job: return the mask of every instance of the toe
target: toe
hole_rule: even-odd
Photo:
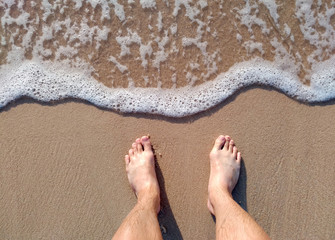
[[[232,139],[229,144],[229,150],[232,154],[233,153],[234,143],[234,142]]]
[[[125,155],[125,162],[127,167],[130,162],[130,158],[129,155]]]
[[[225,137],[224,149],[227,150],[229,149],[229,145],[230,141],[231,140],[229,136],[228,135],[226,136]]]
[[[241,161],[241,153],[239,151],[237,154],[237,161],[240,165]]]
[[[225,137],[222,135],[220,135],[216,140],[214,146],[213,145],[213,150],[221,150],[225,142]]]
[[[142,144],[144,149],[144,151],[150,151],[152,150],[150,140],[148,137],[149,136],[143,136],[141,139]]]
[[[233,152],[234,158],[237,158],[237,151],[238,153],[237,148],[235,145],[233,148]]]
[[[132,148],[133,152],[136,152],[137,150],[136,146],[136,142],[132,143]]]
[[[137,152],[141,153],[143,151],[143,147],[141,143],[141,139],[139,138],[137,139],[136,140],[136,144]]]
[[[129,156],[130,158],[134,156],[134,151],[135,150],[131,149],[129,151]]]

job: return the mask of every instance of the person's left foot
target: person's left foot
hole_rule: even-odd
[[[138,138],[132,145],[132,147],[129,151],[129,155],[125,155],[126,170],[129,182],[131,185],[140,203],[149,204],[153,204],[153,206],[158,213],[160,209],[160,193],[159,186],[156,175],[155,168],[154,156],[151,145],[150,140],[147,136],[143,136],[142,138]]]

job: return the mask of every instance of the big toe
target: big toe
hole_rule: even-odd
[[[213,145],[213,150],[221,150],[226,140],[224,136],[222,135],[220,135],[216,140],[214,146]]]
[[[225,138],[224,149],[228,151],[231,139],[230,136],[226,135]]]
[[[150,140],[148,136],[144,136],[141,138],[141,142],[143,146],[144,150],[145,151],[152,151],[151,144]]]

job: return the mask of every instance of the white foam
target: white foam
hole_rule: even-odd
[[[1,36],[1,45],[4,46],[6,45],[6,40],[4,36]]]
[[[114,6],[114,12],[115,14],[119,19],[122,23],[124,21],[126,17],[125,16],[123,5],[119,4],[117,0],[112,0],[110,1]]]
[[[200,10],[195,6],[191,6],[191,4],[189,4],[193,1],[189,0],[175,0],[175,6],[172,14],[173,14],[176,18],[182,5],[185,7],[186,11],[185,17],[186,16],[192,21],[194,21],[200,12]]]
[[[109,29],[105,26],[104,25],[102,29],[98,28],[96,28],[96,41],[97,39],[96,49],[99,49],[101,44],[100,42],[102,41],[106,41],[108,39],[108,35],[110,31],[110,29]]]
[[[171,34],[174,35],[177,33],[178,25],[175,23],[171,25],[170,28]]]
[[[94,8],[96,8],[97,5],[100,5],[102,10],[101,19],[102,20],[106,19],[109,20],[110,20],[110,8],[109,3],[111,3],[114,7],[114,13],[122,23],[126,18],[123,5],[118,3],[118,0],[111,0],[107,1],[103,0],[87,0],[88,3]],[[82,5],[83,0],[75,0],[76,2],[75,8],[80,8]]]
[[[9,8],[13,5],[15,4],[15,0],[2,0],[4,6],[5,6]]]
[[[172,89],[176,89],[177,78],[177,74],[175,73],[173,73],[171,79],[171,80],[173,84]]]
[[[276,37],[274,39],[270,41],[271,45],[274,47],[276,67],[280,70],[287,72],[294,76],[297,76],[300,70],[301,66],[300,64],[296,64],[294,57],[290,55],[286,48],[285,48],[281,42],[280,43]],[[305,77],[308,78],[308,76]]]
[[[245,48],[246,49],[248,54],[254,53],[257,50],[262,55],[264,54],[263,45],[263,44],[259,42],[255,42],[251,40],[250,41],[246,41],[242,44]]]
[[[46,21],[49,16],[52,12],[53,7],[49,2],[48,0],[42,0],[42,9],[44,10],[43,17],[44,18],[42,18],[44,22]]]
[[[203,9],[206,8],[208,5],[207,0],[199,0],[198,3],[198,4],[202,10]]]
[[[290,37],[291,41],[294,42],[294,40],[295,40],[293,35],[291,35],[291,29],[285,22],[284,26],[284,30],[286,35],[285,38]]]
[[[163,23],[162,14],[159,10],[157,20],[157,25],[156,25],[158,29],[158,32],[161,32],[163,27]]]
[[[146,86],[149,82],[149,77],[147,76],[142,76],[144,80]]]
[[[128,31],[128,35],[123,37],[120,36],[116,37],[116,41],[117,41],[121,48],[121,51],[120,56],[122,56],[131,55],[129,46],[134,43],[141,45],[141,37],[136,33],[138,32],[133,32],[129,29],[127,29]]]
[[[155,8],[156,6],[156,1],[154,0],[140,0],[140,5],[141,3],[142,8]]]
[[[187,72],[186,77],[189,86],[193,86],[195,83],[199,78],[195,75],[190,72]]]
[[[253,34],[253,29],[251,28],[255,25],[259,26],[261,29],[263,34],[269,34],[270,30],[267,26],[266,22],[257,16],[258,12],[259,12],[258,5],[255,3],[251,5],[249,1],[250,0],[245,0],[245,5],[244,7],[240,9],[237,8],[233,9],[237,12],[236,17],[236,18],[240,20],[241,24],[246,26],[248,29],[249,33]]]
[[[142,66],[145,68],[147,68],[148,64],[148,59],[147,61],[146,56],[150,57],[151,56],[153,51],[151,45],[152,42],[150,41],[147,45],[143,44],[140,45],[140,54],[142,62]]]
[[[158,45],[159,50],[154,53],[155,57],[155,58],[153,61],[153,66],[158,69],[159,72],[160,70],[160,65],[161,63],[166,61],[169,55],[168,52],[165,51],[165,47],[168,43],[169,41],[168,34],[167,36],[168,32],[169,31],[165,31],[165,36],[162,38],[158,37],[157,36],[156,41]]]
[[[120,63],[119,63],[115,57],[111,56],[110,56],[109,60],[114,63],[121,73],[123,73],[128,70],[128,68]]]
[[[192,62],[188,65],[190,65],[191,70],[199,70],[200,65],[199,64],[195,62]]]
[[[260,84],[276,88],[282,91],[286,94],[299,100],[311,102],[324,101],[335,98],[335,71],[334,67],[335,57],[334,57],[319,65],[315,66],[314,72],[311,77],[311,86],[305,86],[295,76],[281,70],[274,68],[272,64],[263,60],[255,60],[237,64],[226,73],[222,73],[213,81],[194,87],[189,86],[176,89],[139,88],[119,89],[111,89],[98,82],[88,75],[68,68],[60,68],[52,63],[22,62],[18,68],[3,64],[0,69],[0,109],[10,102],[22,96],[26,96],[45,102],[71,97],[86,100],[95,105],[123,112],[141,112],[164,115],[174,117],[182,117],[200,112],[212,107],[225,100],[240,88],[256,84]]]
[[[243,38],[242,38],[241,34],[237,33],[236,35],[236,39],[239,41],[237,42],[241,42]]]
[[[335,49],[335,26],[331,24],[331,19],[335,14],[335,1],[332,0],[330,9],[325,3],[325,10],[323,13],[321,10],[322,5],[319,1],[317,8],[313,8],[313,0],[296,0],[296,15],[300,23],[299,27],[304,36],[307,41],[316,48],[313,52],[308,58],[309,64],[314,64],[318,61],[322,60],[326,57],[328,57],[332,54]],[[318,23],[325,30],[321,33],[315,30]]]
[[[26,12],[21,8],[23,7],[19,5],[18,8],[21,14],[17,17],[15,18],[10,16],[10,8],[5,8],[4,17],[3,15],[1,19],[1,23],[3,30],[5,27],[5,25],[10,25],[15,23],[16,25],[21,26],[25,29],[27,29],[27,24],[31,22],[29,20],[30,14]],[[0,2],[0,8],[1,6],[4,7],[5,5],[5,4]],[[7,3],[11,5],[12,4],[10,1]]]
[[[270,14],[275,23],[278,25],[279,17],[279,15],[277,11],[278,6],[277,5],[275,0],[258,0],[266,6],[269,11]]]

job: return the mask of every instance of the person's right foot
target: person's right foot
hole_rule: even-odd
[[[231,195],[232,192],[237,182],[239,177],[241,160],[241,155],[234,143],[229,136],[224,136],[220,135],[216,140],[213,148],[209,155],[210,159],[210,175],[208,188],[208,192],[209,196],[207,205],[210,212],[215,216],[215,206],[216,202],[221,196],[226,195]]]

